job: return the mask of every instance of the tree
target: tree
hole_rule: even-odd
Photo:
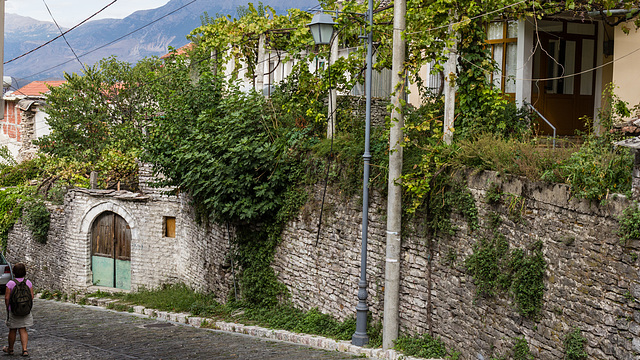
[[[56,88],[51,88],[47,100],[48,122],[52,133],[36,141],[42,152],[61,158],[67,158],[84,163],[95,164],[104,158],[109,151],[127,153],[140,148],[145,122],[159,110],[152,94],[148,91],[147,84],[157,78],[161,63],[158,59],[145,59],[133,66],[128,63],[118,61],[114,56],[102,60],[95,66],[86,68],[83,74],[64,74],[66,83]]]

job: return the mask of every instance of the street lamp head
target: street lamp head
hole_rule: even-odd
[[[307,24],[312,34],[315,44],[319,45],[324,44],[329,44],[331,40],[334,30],[333,25],[336,24],[331,16],[327,14],[321,13],[316,13],[313,17],[311,23]]]

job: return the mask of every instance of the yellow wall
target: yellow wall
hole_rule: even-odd
[[[640,31],[636,31],[634,24],[630,23],[626,25],[632,29],[628,35],[623,32],[620,25],[615,28],[614,43],[614,56],[615,62],[613,66],[613,73],[612,80],[617,87],[615,93],[623,100],[628,102],[631,107],[640,103]]]

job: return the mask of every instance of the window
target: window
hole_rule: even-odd
[[[491,22],[488,27],[487,32],[487,42],[491,49],[491,53],[492,57],[497,64],[497,67],[494,73],[490,74],[490,81],[508,97],[515,98],[515,84],[517,61],[517,43],[518,23],[515,21],[502,21],[500,22]]]
[[[164,237],[175,238],[176,228],[176,218],[174,217],[169,217],[167,216],[163,218],[163,235]]]

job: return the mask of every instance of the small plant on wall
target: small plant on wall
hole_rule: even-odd
[[[522,249],[509,250],[509,243],[502,234],[494,234],[493,238],[489,239],[483,238],[474,246],[473,253],[465,260],[465,265],[476,286],[476,296],[495,296],[501,290],[507,291],[512,295],[520,314],[529,318],[535,318],[542,309],[544,288],[544,276],[546,265],[542,252],[542,242],[536,242],[530,251],[526,252]]]
[[[581,329],[577,327],[574,327],[571,332],[568,333],[564,340],[565,360],[586,360],[588,356],[584,349],[587,341],[585,337],[582,336]]]
[[[534,358],[530,351],[529,344],[524,337],[520,337],[515,339],[515,343],[513,349],[513,360],[533,360]]]
[[[618,234],[620,237],[620,242],[625,244],[629,241],[635,239],[640,239],[640,207],[637,202],[633,202],[629,207],[625,209],[623,213],[619,219],[619,227]]]

